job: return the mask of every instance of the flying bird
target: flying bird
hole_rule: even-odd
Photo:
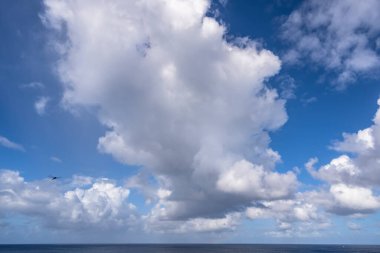
[[[52,180],[52,181],[60,178],[61,177],[55,176],[49,176],[50,180]]]

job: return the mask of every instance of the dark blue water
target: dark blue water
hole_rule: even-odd
[[[365,252],[367,253],[380,252],[380,246],[346,245],[257,245],[259,244],[251,245],[205,245],[194,245],[196,244],[187,245],[183,244],[169,245],[159,244],[161,245],[0,245],[0,252],[21,253],[278,253],[282,252],[285,253],[289,252],[302,253],[314,253],[329,252],[344,253]]]

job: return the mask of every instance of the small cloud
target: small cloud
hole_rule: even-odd
[[[94,180],[92,177],[76,175],[73,175],[72,179],[72,183],[71,184],[76,187],[80,187],[87,186],[92,184]]]
[[[305,98],[301,98],[301,100],[300,100],[303,105],[305,106],[309,104],[313,103],[317,101],[317,98],[315,97],[303,97]]]
[[[51,156],[50,159],[50,160],[55,162],[62,163],[62,160],[59,158],[55,156]]]
[[[301,174],[301,169],[299,167],[295,166],[296,167],[293,167],[292,171],[296,174],[298,175]]]
[[[219,0],[219,3],[224,7],[226,7],[227,3],[228,5],[228,0]]]
[[[347,227],[351,230],[357,231],[362,229],[362,227],[358,224],[353,222],[349,222],[348,224],[347,222]]]
[[[34,106],[37,113],[41,116],[41,115],[45,114],[46,108],[47,105],[50,99],[49,97],[41,97],[35,102]]]
[[[26,84],[21,85],[21,88],[27,88],[38,89],[42,89],[46,86],[43,83],[34,81],[35,82],[31,82]]]
[[[21,145],[11,141],[5,137],[1,136],[0,137],[0,145],[4,147],[17,150],[21,151],[25,151],[24,147]]]
[[[278,88],[281,99],[282,98],[287,100],[296,98],[295,91],[297,87],[295,83],[295,79],[288,75],[280,75],[282,76],[278,76],[275,81],[278,83]]]

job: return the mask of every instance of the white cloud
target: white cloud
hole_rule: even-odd
[[[115,226],[126,226],[130,213],[130,209],[134,209],[132,204],[126,204],[126,201],[129,194],[129,190],[118,186],[106,179],[102,179],[92,184],[90,188],[86,189],[77,188],[73,190],[65,192],[63,197],[54,199],[49,205],[50,208],[54,210],[59,209],[59,222],[63,224],[67,222],[75,224],[82,224],[87,225],[92,224],[110,227]],[[66,206],[66,208],[62,208],[62,206]]]
[[[41,115],[45,114],[46,108],[47,105],[50,99],[49,97],[41,97],[35,102],[34,106],[36,111],[39,115]]]
[[[380,186],[380,174],[377,169],[378,168],[380,151],[380,130],[379,126],[380,122],[380,110],[379,108],[373,120],[373,125],[369,127],[352,134],[344,133],[343,136],[343,141],[335,141],[332,147],[334,150],[347,153],[331,160],[331,162],[323,166],[317,171],[313,171],[312,166],[309,166],[313,175],[326,181],[333,182],[341,182],[365,187]],[[377,104],[380,106],[380,99]]]
[[[142,192],[146,204],[151,204],[152,202],[157,200],[163,198],[163,194],[166,192],[170,192],[170,191],[160,188],[157,191],[156,186],[155,186],[151,184],[151,175],[148,175],[145,170],[144,172],[141,172],[136,175],[129,177],[125,183],[126,188],[132,188],[137,189],[141,194]]]
[[[331,148],[337,151],[346,153],[339,156],[333,159],[328,163],[316,169],[315,166],[318,161],[316,158],[310,159],[305,166],[312,176],[326,182],[331,186],[327,197],[328,203],[324,206],[331,212],[343,215],[356,214],[363,214],[375,212],[380,209],[380,203],[379,196],[376,196],[380,186],[380,173],[378,169],[380,161],[379,159],[380,151],[380,108],[378,110],[371,126],[352,134],[343,133],[343,141],[335,141]],[[377,104],[380,106],[380,99]]]
[[[182,225],[179,229],[182,232],[211,232],[215,231],[234,230],[239,223],[238,223],[240,216],[237,212],[233,214],[229,214],[222,218],[206,219],[208,218],[199,218],[191,219]]]
[[[315,97],[307,97],[305,96],[300,99],[301,103],[305,106],[309,105],[309,104],[317,102],[318,99]]]
[[[50,160],[58,163],[62,163],[62,161],[59,157],[53,156],[52,157],[51,155]]]
[[[73,179],[62,182],[58,182],[49,180],[35,181],[26,181],[20,176],[19,172],[10,170],[0,170],[0,202],[2,203],[0,207],[0,214],[5,214],[9,215],[20,214],[24,215],[30,218],[39,218],[45,226],[61,229],[65,229],[82,230],[88,228],[95,227],[102,230],[112,228],[127,227],[138,218],[135,213],[135,208],[132,204],[128,203],[129,189],[117,185],[111,180],[102,178],[92,181],[85,177],[74,176]]]
[[[264,167],[255,165],[245,160],[242,160],[237,162],[231,167],[221,174],[217,182],[217,188],[225,192],[248,196],[249,199],[276,199],[289,197],[296,190],[297,184],[297,180],[295,175],[292,171],[285,174],[280,174],[278,173],[265,171]]]
[[[35,82],[31,82],[26,84],[21,85],[22,88],[27,88],[38,89],[42,89],[46,86],[44,84],[40,82],[34,81]]]
[[[280,75],[275,79],[275,83],[277,83],[280,95],[280,97],[288,100],[291,99],[295,99],[296,97],[295,91],[297,87],[296,84],[295,79],[288,75]]]
[[[371,190],[367,188],[342,184],[333,184],[330,188],[330,192],[334,199],[334,205],[331,211],[340,214],[368,213],[373,212],[380,208],[380,199],[374,196]]]
[[[94,178],[86,176],[74,175],[73,176],[71,184],[76,187],[81,187],[85,186],[92,185],[94,181]]]
[[[149,199],[157,202],[148,217],[165,226],[167,221],[193,221],[197,224],[210,224],[202,219],[210,219],[211,224],[218,224],[217,218],[225,217],[250,204],[252,200],[267,198],[287,198],[294,190],[297,178],[291,173],[278,173],[274,171],[276,163],[280,161],[280,155],[269,148],[270,138],[268,132],[278,129],[286,122],[285,101],[279,98],[276,91],[265,86],[265,81],[279,71],[281,63],[279,59],[269,51],[258,47],[255,41],[245,38],[237,38],[231,42],[225,40],[226,27],[211,17],[205,17],[211,2],[205,0],[197,1],[63,1],[45,0],[46,12],[43,17],[45,24],[62,35],[56,42],[61,58],[58,65],[59,76],[64,84],[64,95],[63,102],[67,108],[94,106],[98,109],[99,120],[110,129],[98,140],[98,151],[111,155],[121,163],[139,165],[157,180],[158,188],[171,193],[165,198],[156,195],[150,187],[141,187],[142,180],[129,181],[139,187]],[[247,170],[251,176],[249,180],[257,180],[264,187],[269,187],[271,191],[257,192],[247,198],[247,192],[251,186],[242,191],[236,191],[236,187],[229,183],[229,187],[222,187],[231,172],[236,178],[240,170],[230,172],[239,161],[245,161],[255,167]]]
[[[14,185],[23,182],[23,178],[21,176],[20,178],[19,172],[15,171],[7,170],[1,170],[0,177],[0,181],[2,184],[9,185]]]
[[[335,142],[332,148],[337,151],[341,152],[360,153],[365,153],[375,148],[375,146],[373,134],[373,129],[371,128],[366,128],[368,129],[360,130],[354,134],[343,133],[344,142]]]
[[[4,147],[17,150],[21,151],[25,151],[24,147],[23,146],[12,141],[3,136],[0,136],[0,145]]]
[[[221,218],[192,218],[185,221],[164,220],[162,221],[157,220],[154,215],[150,215],[145,217],[145,228],[147,232],[164,233],[177,233],[181,234],[186,233],[204,233],[213,232],[218,233],[227,231],[231,231],[235,230],[240,223],[241,217],[241,213],[236,212],[225,215],[225,216]]]
[[[257,204],[246,209],[246,215],[248,218],[253,220],[266,218],[275,219],[277,227],[277,229],[273,231],[269,231],[268,235],[279,237],[287,237],[289,236],[296,237],[315,236],[320,234],[320,232],[326,229],[331,225],[330,221],[323,211],[323,202],[320,193],[316,192],[305,192],[303,193],[297,193],[294,199],[284,200],[264,201]]]
[[[358,75],[373,73],[379,69],[380,65],[380,56],[373,45],[377,39],[380,33],[380,25],[378,21],[380,17],[380,2],[375,0],[361,1],[353,1],[355,0],[343,1],[314,0],[304,2],[299,9],[293,11],[284,24],[282,28],[283,38],[290,43],[291,48],[284,56],[284,60],[291,63],[299,63],[305,59],[312,61],[327,70],[337,74],[336,78],[337,88],[343,88],[349,83],[355,81]]]
[[[359,224],[352,222],[348,222],[347,225],[348,228],[355,231],[361,230],[362,228]]]
[[[306,167],[310,174],[316,178],[332,183],[346,182],[350,182],[351,180],[355,180],[355,176],[361,173],[360,169],[354,164],[351,158],[346,155],[342,155],[333,159],[327,164],[323,166],[317,171],[314,168],[314,164],[317,164],[317,159],[310,159],[306,166]]]

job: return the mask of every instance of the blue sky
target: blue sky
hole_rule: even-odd
[[[320,243],[377,243],[379,239],[380,175],[378,171],[380,152],[379,82],[380,58],[380,7],[378,1],[241,1],[109,1],[9,1],[0,3],[0,176],[0,243],[105,242]],[[49,176],[60,176],[58,180],[51,180]]]

